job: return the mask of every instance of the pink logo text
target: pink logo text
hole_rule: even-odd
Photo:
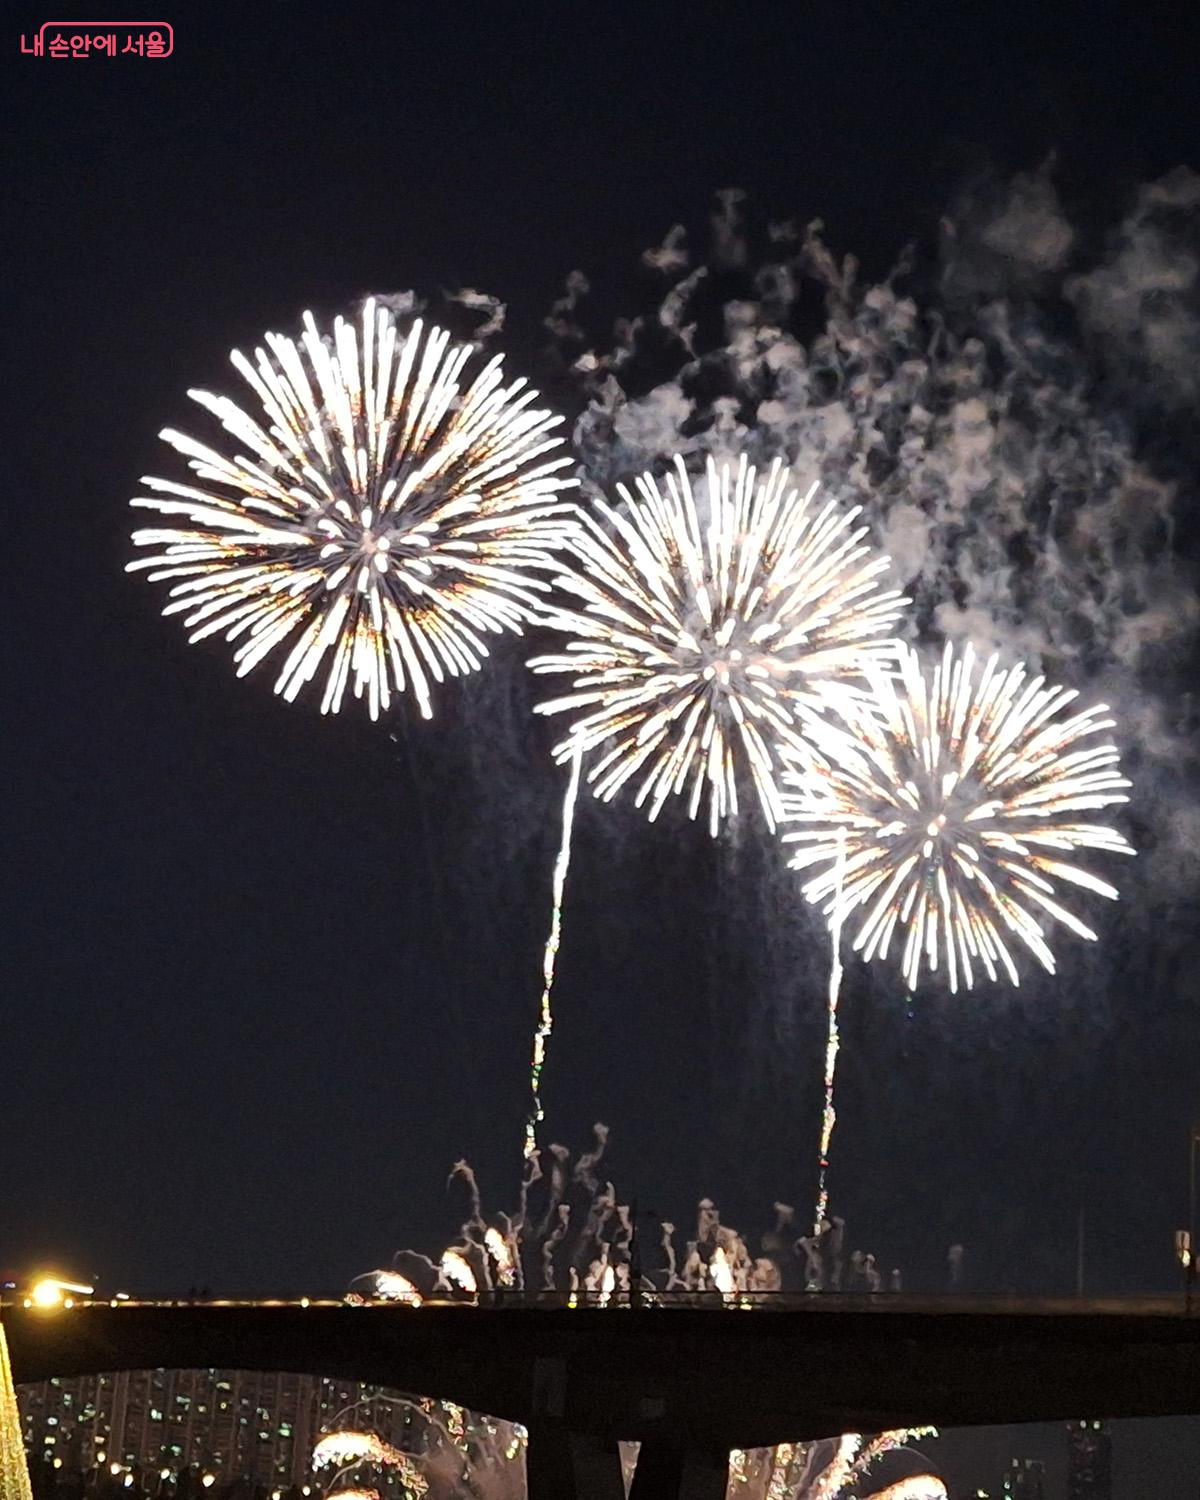
[[[156,21],[46,22],[31,36],[22,35],[20,39],[21,54],[59,59],[66,58],[85,58],[99,53],[110,58],[128,55],[144,58],[162,58],[172,55],[174,46],[173,27],[168,23]]]

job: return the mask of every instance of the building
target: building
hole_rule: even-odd
[[[208,1369],[176,1371],[157,1369],[55,1379],[18,1390],[24,1440],[32,1469],[43,1463],[74,1474],[107,1464],[148,1473],[179,1473],[193,1468],[214,1477],[209,1483],[245,1480],[270,1490],[300,1486],[310,1478],[312,1447],[321,1433],[342,1424],[368,1428],[402,1449],[411,1410],[377,1388],[305,1375]]]
[[[1112,1500],[1112,1440],[1107,1424],[1099,1421],[1078,1421],[1067,1425],[1068,1462],[1067,1494],[1068,1500]]]
[[[1045,1492],[1044,1465],[1040,1462],[1029,1459],[1013,1458],[1004,1480],[1002,1493],[1006,1500],[1046,1500]]]

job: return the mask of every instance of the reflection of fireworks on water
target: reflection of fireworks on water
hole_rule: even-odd
[[[656,819],[669,795],[686,795],[693,819],[707,794],[710,831],[737,812],[736,766],[748,769],[767,820],[773,827],[779,811],[774,745],[797,731],[795,707],[810,695],[810,678],[851,672],[880,649],[871,641],[894,626],[903,600],[879,586],[888,561],[872,554],[852,511],[813,504],[814,489],[801,498],[778,461],[761,479],[744,458],[737,465],[708,461],[703,481],[694,488],[681,457],[662,483],[647,473],[638,479],[636,495],[620,485],[621,509],[596,502],[604,526],[586,514],[573,546],[578,554],[558,582],[580,605],[560,621],[569,638],[564,650],[531,661],[534,672],[572,676],[570,694],[536,706],[539,713],[572,712],[571,736],[555,750],[566,761],[578,745],[599,755],[587,776],[597,796],[610,801],[630,779],[641,778],[634,801]]]
[[[473,1495],[491,1500],[524,1500],[524,1429],[514,1424],[475,1415],[449,1402],[413,1398],[377,1390],[336,1415],[337,1430],[319,1439],[313,1454],[313,1469],[322,1468],[322,1453],[334,1450],[345,1459],[324,1500],[418,1500],[427,1495],[436,1500]],[[383,1427],[394,1440],[387,1443],[374,1428]]]
[[[929,1474],[911,1475],[881,1490],[862,1488],[873,1480],[870,1471],[885,1454],[905,1449],[912,1441],[936,1433],[933,1428],[914,1428],[889,1431],[869,1439],[859,1434],[845,1434],[840,1439],[794,1444],[781,1444],[774,1448],[745,1451],[735,1450],[730,1456],[729,1500],[840,1500],[851,1495],[869,1495],[872,1500],[944,1500],[947,1492],[942,1482]]]
[[[193,390],[190,395],[219,421],[237,446],[224,454],[170,428],[161,434],[198,476],[198,485],[150,478],[133,506],[160,512],[166,523],[134,533],[134,543],[154,553],[128,566],[172,583],[166,614],[184,613],[192,642],[217,633],[234,643],[239,677],[289,643],[275,687],[289,702],[324,669],[323,712],[338,711],[348,682],[375,719],[396,692],[412,689],[423,716],[431,715],[431,684],[476,670],[487,652],[483,634],[521,629],[547,585],[534,575],[551,563],[547,550],[561,542],[568,508],[554,498],[573,481],[556,477],[569,458],[556,456],[558,418],[530,406],[536,395],[519,380],[505,387],[498,357],[487,363],[463,393],[459,387],[473,350],[436,328],[400,332],[392,315],[367,300],[359,329],[339,317],[328,342],[307,312],[300,342],[269,333],[253,364],[235,350],[232,360],[262,408],[254,417],[227,398]]]
[[[753,1255],[741,1233],[724,1223],[710,1199],[700,1202],[694,1234],[679,1248],[674,1224],[664,1223],[651,1245],[639,1244],[631,1211],[599,1173],[607,1143],[607,1128],[597,1125],[594,1148],[573,1161],[565,1148],[553,1145],[528,1157],[517,1211],[486,1215],[473,1171],[465,1161],[452,1174],[468,1194],[469,1210],[458,1240],[437,1262],[413,1251],[400,1252],[394,1270],[369,1273],[386,1289],[388,1277],[399,1275],[422,1295],[445,1295],[448,1282],[473,1299],[510,1288],[566,1292],[569,1306],[628,1308],[635,1286],[647,1304],[664,1292],[741,1309],[759,1295],[793,1287],[880,1291],[881,1283],[873,1255],[843,1255],[844,1223],[826,1220],[814,1236],[799,1235],[791,1208],[777,1203],[775,1226],[762,1237],[761,1254]],[[942,1482],[924,1473],[887,1484],[875,1471],[882,1458],[933,1431],[914,1427],[869,1437],[858,1435],[731,1454],[727,1500],[847,1500],[851,1494],[878,1500],[945,1500]],[[524,1495],[524,1430],[445,1403],[421,1401],[430,1432],[418,1440],[418,1460],[434,1497],[469,1494],[492,1500],[520,1500]],[[460,1280],[446,1275],[447,1259],[471,1273]],[[634,1445],[621,1445],[628,1472],[634,1463]]]
[[[1056,898],[1056,880],[1115,899],[1117,890],[1073,861],[1082,849],[1129,855],[1133,850],[1114,829],[1078,817],[1128,800],[1114,745],[1093,738],[1114,725],[1103,706],[1067,711],[1076,693],[1027,679],[1024,666],[1001,671],[991,656],[977,676],[970,646],[957,659],[948,645],[939,666],[927,677],[914,651],[902,651],[899,682],[869,666],[870,697],[852,696],[838,683],[823,686],[830,722],[809,725],[816,751],[783,748],[792,768],[787,809],[795,868],[820,867],[803,891],[831,917],[867,907],[852,944],[865,958],[886,957],[898,928],[904,935],[901,964],[906,983],[914,988],[924,964],[932,972],[944,965],[951,991],[972,986],[976,964],[994,980],[1001,966],[1015,985],[1019,976],[1007,943],[1015,937],[1052,973],[1056,964],[1039,919],[1046,914],[1086,939],[1096,934]],[[843,897],[837,898],[839,841],[845,845]]]
[[[378,1490],[351,1482],[364,1469],[387,1471],[401,1487],[406,1500],[418,1500],[427,1493],[429,1486],[413,1457],[387,1442],[374,1432],[340,1427],[319,1439],[313,1450],[311,1463],[314,1471],[333,1467],[336,1472],[328,1487],[327,1496],[378,1495]]]
[[[339,1430],[330,1433],[320,1439],[313,1450],[312,1465],[315,1470],[330,1467],[343,1468],[350,1464],[367,1462],[382,1465],[389,1464],[397,1452],[374,1433],[349,1430]]]

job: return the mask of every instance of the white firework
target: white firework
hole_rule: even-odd
[[[898,930],[903,934],[901,965],[907,985],[915,988],[923,966],[945,972],[951,990],[972,985],[977,966],[995,981],[1001,968],[1015,985],[1019,974],[1008,944],[1015,938],[1051,973],[1056,964],[1042,924],[1049,917],[1087,940],[1097,936],[1058,896],[1057,881],[1115,900],[1117,889],[1076,862],[1080,850],[1123,855],[1135,852],[1118,830],[1079,816],[1128,802],[1117,749],[1102,733],[1115,727],[1105,705],[1074,709],[1075,690],[1047,685],[1020,665],[1002,671],[993,655],[978,673],[970,645],[957,657],[948,645],[938,666],[927,675],[910,647],[900,652],[898,678],[871,665],[866,697],[833,683],[823,687],[826,717],[811,719],[805,747],[784,744],[786,840],[797,847],[791,866],[818,871],[803,886],[804,895],[836,920],[865,908],[852,945],[867,959],[886,958]]]
[[[598,752],[587,774],[596,796],[608,801],[636,777],[636,802],[656,818],[670,794],[687,795],[690,816],[696,817],[707,788],[710,831],[738,812],[736,773],[740,762],[749,770],[767,821],[774,827],[780,811],[776,746],[803,733],[798,711],[811,699],[814,679],[859,672],[865,662],[892,653],[887,637],[906,601],[880,584],[889,562],[870,548],[854,511],[815,502],[815,487],[802,497],[778,459],[762,476],[743,458],[735,464],[707,459],[704,477],[695,488],[680,457],[662,482],[645,473],[636,482],[636,493],[618,485],[622,506],[597,503],[597,515],[582,516],[571,570],[556,581],[576,601],[558,622],[569,638],[563,649],[530,662],[534,672],[572,676],[570,693],[536,706],[539,714],[571,713],[570,736],[554,752],[564,762],[578,749]]]
[[[575,482],[559,475],[570,462],[553,430],[562,419],[533,406],[536,396],[520,379],[506,385],[497,355],[462,389],[474,349],[419,321],[403,334],[391,313],[366,301],[359,327],[338,317],[329,341],[307,312],[300,342],[269,333],[252,362],[236,351],[230,356],[260,408],[253,415],[230,399],[195,390],[188,394],[218,420],[231,440],[225,453],[169,428],[160,435],[188,461],[198,483],[149,478],[133,506],[158,512],[167,523],[134,532],[134,544],[153,553],[128,565],[172,586],[164,614],[183,614],[193,642],[218,633],[237,645],[234,655],[239,677],[286,647],[274,690],[290,701],[324,669],[323,713],[339,710],[348,682],[374,718],[390,705],[392,693],[411,689],[425,718],[432,714],[431,685],[478,669],[487,653],[484,634],[520,628],[533,617],[573,508],[555,497]]]

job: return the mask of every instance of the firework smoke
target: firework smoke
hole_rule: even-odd
[[[884,279],[864,278],[852,256],[834,256],[821,223],[749,226],[738,193],[722,194],[707,252],[697,257],[681,225],[645,261],[652,282],[639,316],[621,320],[615,342],[587,329],[586,279],[574,277],[569,316],[554,322],[555,354],[588,401],[574,432],[584,487],[605,487],[672,458],[745,453],[762,465],[777,457],[843,507],[858,506],[914,606],[901,628],[923,644],[971,643],[1112,702],[1138,765],[1139,811],[1147,854],[1139,880],[1158,902],[1179,903],[1181,864],[1200,866],[1192,658],[1200,607],[1177,532],[1197,502],[1196,358],[1200,343],[1200,177],[1182,169],[1143,187],[1106,238],[1069,222],[1059,202],[1051,164],[1005,183],[974,182],[942,219],[940,243],[904,253]]]
[[[601,486],[683,454],[745,451],[762,463],[778,455],[844,507],[858,505],[918,605],[913,623],[1026,658],[1072,664],[1085,674],[1155,665],[1158,644],[1192,637],[1200,610],[1170,551],[1178,482],[1169,465],[1139,451],[1128,408],[1177,407],[1193,395],[1196,365],[1187,352],[1200,347],[1198,257],[1179,226],[1200,201],[1200,179],[1181,172],[1143,190],[1104,258],[1088,266],[1045,172],[1017,179],[999,194],[962,203],[944,222],[937,283],[914,273],[910,255],[880,284],[863,283],[853,257],[838,262],[823,239],[823,226],[775,225],[764,260],[755,271],[735,195],[724,198],[709,260],[695,266],[679,226],[655,267],[672,282],[654,313],[626,324],[615,350],[583,349],[578,321],[563,347],[591,400],[575,431],[586,480]],[[679,372],[646,391],[642,350],[651,346]],[[812,329],[801,310],[813,286],[826,297],[825,325]],[[699,349],[695,328],[718,315],[724,335]],[[728,288],[731,266],[741,278],[743,296],[712,305]],[[1072,343],[1063,305],[1082,325]]]

